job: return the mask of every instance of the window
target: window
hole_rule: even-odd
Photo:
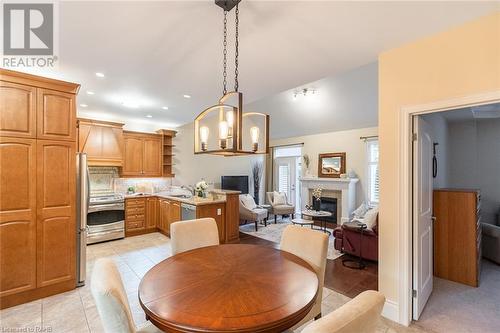
[[[288,165],[279,165],[278,178],[278,191],[286,193],[288,196],[289,190],[289,182],[290,182],[289,178],[290,174]]]
[[[368,140],[367,143],[367,200],[370,205],[378,205],[379,201],[379,144],[378,140]]]

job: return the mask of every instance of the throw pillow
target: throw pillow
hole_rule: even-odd
[[[244,207],[251,210],[257,207],[256,206],[254,199],[248,194],[245,194],[240,196],[240,200]]]
[[[375,225],[376,224],[379,210],[378,207],[376,207],[367,211],[364,217],[363,221],[366,225],[367,226],[367,230],[372,230]]]
[[[352,212],[354,218],[357,219],[363,218],[368,210],[368,208],[366,204],[364,203],[362,203],[357,209]]]
[[[285,193],[280,193],[275,191],[274,194],[274,199],[273,201],[274,205],[285,205],[286,203],[286,197]]]

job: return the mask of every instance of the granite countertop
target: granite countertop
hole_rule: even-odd
[[[234,193],[240,193],[236,191],[214,190],[209,192],[216,194],[216,196],[210,196],[207,198],[201,198],[193,196],[189,198],[185,198],[171,195],[170,193],[161,192],[153,194],[149,193],[124,194],[125,199],[140,198],[155,197],[167,199],[183,203],[197,206],[213,204],[221,203],[225,203],[226,200],[223,194]],[[217,194],[221,194],[221,196],[217,196]]]

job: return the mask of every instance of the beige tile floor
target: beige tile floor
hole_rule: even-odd
[[[91,281],[87,281],[86,285],[75,290],[0,311],[0,332],[47,332],[62,333],[67,332],[78,333],[103,332],[102,325],[90,291],[90,285]],[[145,322],[144,314],[138,302],[137,292],[140,280],[149,269],[157,263],[171,255],[169,239],[161,234],[153,233],[100,244],[91,245],[87,247],[87,272],[89,277],[96,259],[104,257],[112,258],[116,263],[121,274],[136,324],[138,325]],[[349,298],[333,291],[325,288],[323,294],[323,315],[330,312],[347,302]],[[414,327],[406,328],[386,320],[382,319],[378,325],[377,333],[409,332],[414,333],[430,332]]]

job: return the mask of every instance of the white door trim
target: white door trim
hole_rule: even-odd
[[[399,176],[399,191],[400,195],[399,214],[399,238],[396,240],[399,257],[397,262],[398,264],[396,271],[399,275],[398,295],[399,300],[397,304],[398,309],[397,314],[393,313],[394,317],[389,319],[399,322],[400,324],[408,326],[411,322],[412,318],[412,263],[413,259],[412,248],[412,228],[413,214],[412,210],[413,204],[412,200],[413,196],[412,175],[412,116],[452,110],[460,108],[500,102],[500,91],[493,91],[491,92],[483,93],[434,102],[426,104],[412,106],[402,107],[398,117],[398,136],[399,166],[398,170]]]

